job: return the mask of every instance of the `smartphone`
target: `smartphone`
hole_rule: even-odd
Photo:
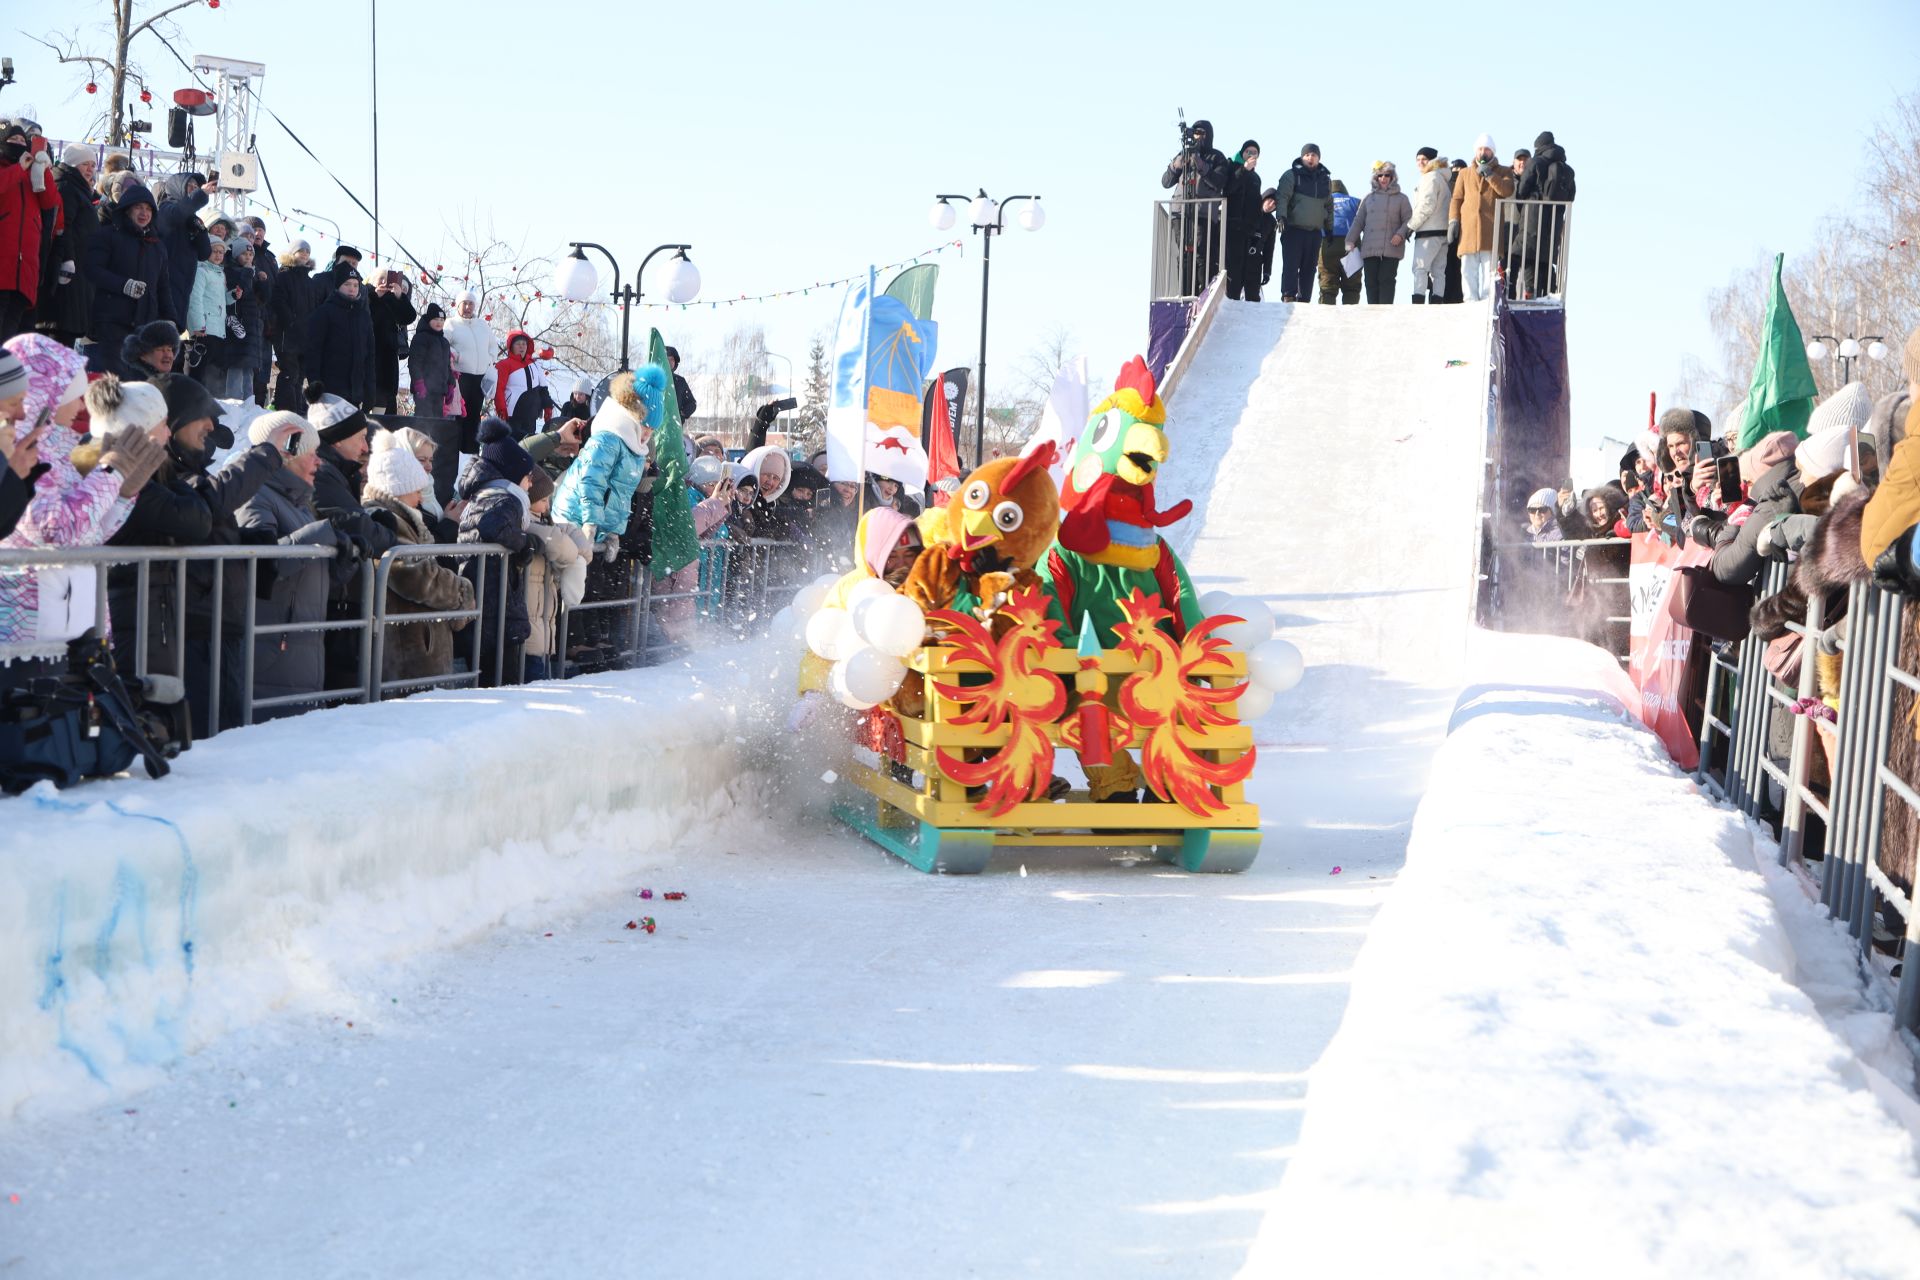
[[[31,154],[37,155],[43,153],[47,150],[47,139],[41,135],[33,135],[29,140],[29,149]]]
[[[1741,502],[1745,497],[1741,486],[1739,458],[1735,457],[1717,457],[1715,463],[1718,479],[1719,498],[1725,503],[1731,505]]]

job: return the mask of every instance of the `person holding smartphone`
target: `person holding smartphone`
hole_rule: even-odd
[[[47,214],[59,207],[59,193],[50,178],[51,162],[45,140],[16,121],[0,125],[0,341],[28,330],[40,289],[42,243]]]

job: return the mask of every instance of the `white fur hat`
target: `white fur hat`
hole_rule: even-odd
[[[276,411],[262,414],[249,424],[247,430],[250,443],[256,445],[267,443],[275,432],[286,425],[298,425],[301,429],[300,434],[294,437],[286,451],[288,456],[303,456],[317,452],[320,442],[318,432],[304,416],[288,411]]]
[[[168,421],[165,395],[158,388],[146,383],[127,383],[110,374],[95,381],[85,389],[90,434],[99,435],[129,427],[145,432]]]
[[[365,491],[369,494],[382,494],[397,498],[427,490],[433,484],[427,472],[409,449],[396,447],[380,449],[370,454],[368,462],[368,472]]]

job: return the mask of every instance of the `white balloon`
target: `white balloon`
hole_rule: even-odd
[[[1273,689],[1252,683],[1240,686],[1240,696],[1234,704],[1230,704],[1238,720],[1243,723],[1249,723],[1264,717],[1274,704],[1277,695]]]
[[[800,616],[792,605],[783,608],[776,613],[770,622],[768,634],[777,640],[784,640],[803,633],[803,624]]]
[[[1249,651],[1273,636],[1275,625],[1272,613],[1264,603],[1251,597],[1236,597],[1225,612],[1244,618],[1242,622],[1228,624],[1218,629],[1215,634],[1226,640],[1235,649]]]
[[[904,658],[921,645],[925,632],[925,615],[916,601],[898,594],[892,594],[885,597],[863,601],[853,614],[858,635],[876,650],[896,658]]]
[[[867,645],[855,651],[840,665],[845,671],[844,683],[849,692],[856,698],[875,705],[892,696],[898,689],[906,673],[906,667],[898,658]]]
[[[1303,658],[1298,648],[1284,639],[1272,638],[1261,643],[1246,653],[1250,681],[1278,693],[1286,691],[1298,684],[1304,673]]]
[[[836,701],[849,708],[858,711],[864,711],[877,704],[877,700],[871,701],[862,700],[853,690],[848,683],[848,666],[845,661],[835,663],[829,674],[828,689]]]
[[[819,575],[813,582],[829,590],[838,584],[841,575],[830,573]]]
[[[814,582],[800,588],[794,596],[791,607],[796,614],[802,618],[809,618],[824,606],[829,594],[830,588]]]
[[[846,594],[846,607],[851,613],[859,603],[865,600],[880,598],[894,594],[893,588],[879,578],[865,578],[853,585]]]
[[[852,637],[851,622],[845,610],[836,608],[824,608],[813,614],[806,622],[805,635],[808,648],[818,656],[831,661],[839,659],[844,649],[851,648],[845,641]]]
[[[1209,617],[1224,614],[1237,614],[1237,610],[1233,607],[1237,602],[1237,598],[1230,592],[1220,589],[1215,589],[1201,594],[1198,601],[1202,615]]]

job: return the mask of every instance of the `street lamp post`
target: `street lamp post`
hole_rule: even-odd
[[[1853,362],[1862,356],[1877,361],[1885,360],[1889,352],[1882,335],[1872,335],[1856,338],[1852,334],[1841,340],[1827,335],[1818,335],[1807,345],[1806,353],[1810,361],[1818,364],[1832,354],[1841,361],[1843,370],[1843,385],[1850,382]]]
[[[622,286],[618,262],[607,248],[594,242],[570,242],[572,253],[562,260],[555,274],[556,291],[566,300],[578,303],[588,301],[599,284],[597,272],[583,251],[590,248],[606,256],[613,270],[613,287],[610,296],[622,308],[620,372],[630,370],[630,308],[643,299],[642,281],[647,265],[660,253],[674,250],[676,265],[665,290],[669,301],[683,304],[697,297],[700,286],[700,273],[686,256],[690,244],[662,244],[648,253],[630,283]]]
[[[991,251],[994,236],[1003,232],[1007,206],[1023,201],[1030,202],[1020,217],[1021,225],[1030,232],[1039,230],[1045,224],[1045,213],[1038,195],[1017,195],[996,203],[980,188],[976,197],[970,198],[957,194],[939,194],[929,216],[930,224],[938,231],[950,230],[956,221],[956,213],[949,201],[969,201],[969,218],[973,232],[983,237],[981,314],[980,337],[976,377],[976,434],[974,462],[977,467],[984,459],[985,374]]]

